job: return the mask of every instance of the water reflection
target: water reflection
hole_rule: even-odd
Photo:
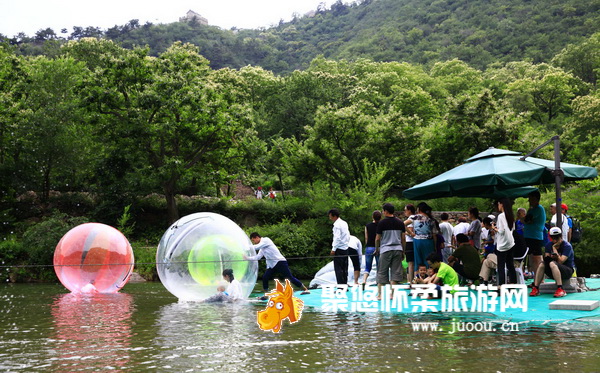
[[[230,370],[237,369],[243,370],[253,368],[245,363],[253,353],[251,345],[244,342],[254,341],[263,334],[256,323],[256,308],[247,304],[207,304],[192,302],[180,302],[164,306],[160,310],[156,323],[158,328],[156,343],[163,348],[156,359],[169,367],[179,369],[190,368],[190,361],[178,359],[182,354],[198,360],[194,367],[209,366],[216,370],[223,368]]]
[[[52,357],[48,359],[51,363],[53,368],[58,371],[73,371],[93,368],[100,369],[118,369],[126,366],[129,360],[128,351],[130,347],[132,334],[131,316],[134,309],[132,296],[124,293],[104,294],[76,294],[70,293],[57,296],[51,307],[55,333],[53,337],[51,349]]]

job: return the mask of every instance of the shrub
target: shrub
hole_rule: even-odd
[[[0,241],[0,262],[4,265],[13,265],[22,264],[27,258],[27,254],[23,247],[23,245],[14,238],[16,237],[10,237],[9,239],[5,239],[2,241]]]
[[[131,205],[128,205],[124,208],[122,216],[117,220],[117,229],[126,237],[130,237],[133,233],[135,225],[135,221],[132,221],[132,216],[130,212]]]
[[[88,222],[87,217],[71,217],[62,213],[56,213],[51,216],[34,225],[30,226],[25,232],[22,239],[22,245],[26,250],[28,257],[28,264],[37,266],[27,269],[33,278],[43,281],[56,281],[57,279],[53,269],[53,257],[56,246],[62,237],[72,228],[78,225]]]
[[[50,195],[49,201],[50,205],[60,209],[63,212],[73,215],[81,215],[88,211],[90,211],[94,208],[95,202],[91,194],[90,193],[76,192],[67,192],[63,193],[55,192]]]
[[[151,281],[158,280],[158,275],[155,262],[156,260],[156,246],[147,246],[147,244],[139,243],[132,243],[132,247],[134,254],[135,261],[136,265],[134,270],[141,276],[145,279]]]
[[[8,267],[4,270],[11,282],[15,282],[23,278],[26,273],[26,268],[16,267],[27,263],[27,253],[22,244],[13,237],[0,241],[0,265]]]

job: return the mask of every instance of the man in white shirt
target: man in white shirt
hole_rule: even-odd
[[[334,208],[334,209],[329,210],[328,215],[329,219],[333,222],[333,234],[332,249],[330,255],[334,256],[333,263],[334,261],[334,267],[337,283],[341,285],[346,285],[348,278],[348,244],[350,237],[348,225],[345,221],[341,219],[339,210]]]
[[[453,250],[452,249],[453,227],[449,221],[449,214],[445,212],[440,215],[441,222],[442,221],[439,225],[440,232],[444,239],[444,247],[442,251],[442,257],[444,263],[448,263],[448,259],[452,254]]]
[[[270,238],[266,237],[262,237],[256,232],[250,233],[250,239],[253,244],[253,248],[258,251],[257,255],[250,257],[243,256],[245,260],[254,261],[260,260],[264,256],[266,259],[267,268],[263,276],[263,289],[265,293],[269,291],[269,281],[273,279],[276,273],[282,275],[284,279],[288,279],[295,285],[304,290],[301,294],[308,294],[310,293],[306,287],[302,283],[302,282],[293,276],[289,268],[287,260],[281,253]],[[260,298],[263,299],[268,299],[267,295]]]
[[[570,230],[568,218],[566,214],[568,208],[566,204],[561,204],[561,210],[562,214],[561,219],[562,224],[561,229],[563,241],[570,242]],[[557,226],[556,203],[551,204],[550,212],[553,214],[550,221],[550,225],[553,227]]]
[[[467,222],[467,218],[463,216],[460,216],[458,220],[459,223],[455,226],[454,225],[453,232],[452,243],[454,247],[455,247],[459,246],[457,245],[456,236],[461,233],[467,235],[468,233],[469,228],[470,224]]]

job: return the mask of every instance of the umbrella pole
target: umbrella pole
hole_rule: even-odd
[[[556,196],[555,200],[557,208],[556,209],[557,218],[556,225],[562,229],[562,211],[561,207],[562,203],[561,190],[561,184],[563,176],[563,172],[560,166],[560,141],[559,136],[554,136],[548,140],[528,154],[519,159],[524,160],[535,153],[540,149],[547,145],[551,142],[554,142],[554,154],[555,168],[552,172],[555,178],[555,190]]]
[[[557,218],[556,223],[558,227],[562,229],[562,209],[561,184],[563,173],[560,167],[560,143],[559,136],[555,136],[551,139],[554,141],[554,153],[555,167],[554,174],[555,178],[556,200],[556,212]]]

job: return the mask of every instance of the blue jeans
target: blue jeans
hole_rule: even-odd
[[[373,247],[366,247],[365,258],[365,273],[369,274],[372,270],[373,258],[375,258],[377,267],[379,267],[379,255],[373,255],[377,248]]]

